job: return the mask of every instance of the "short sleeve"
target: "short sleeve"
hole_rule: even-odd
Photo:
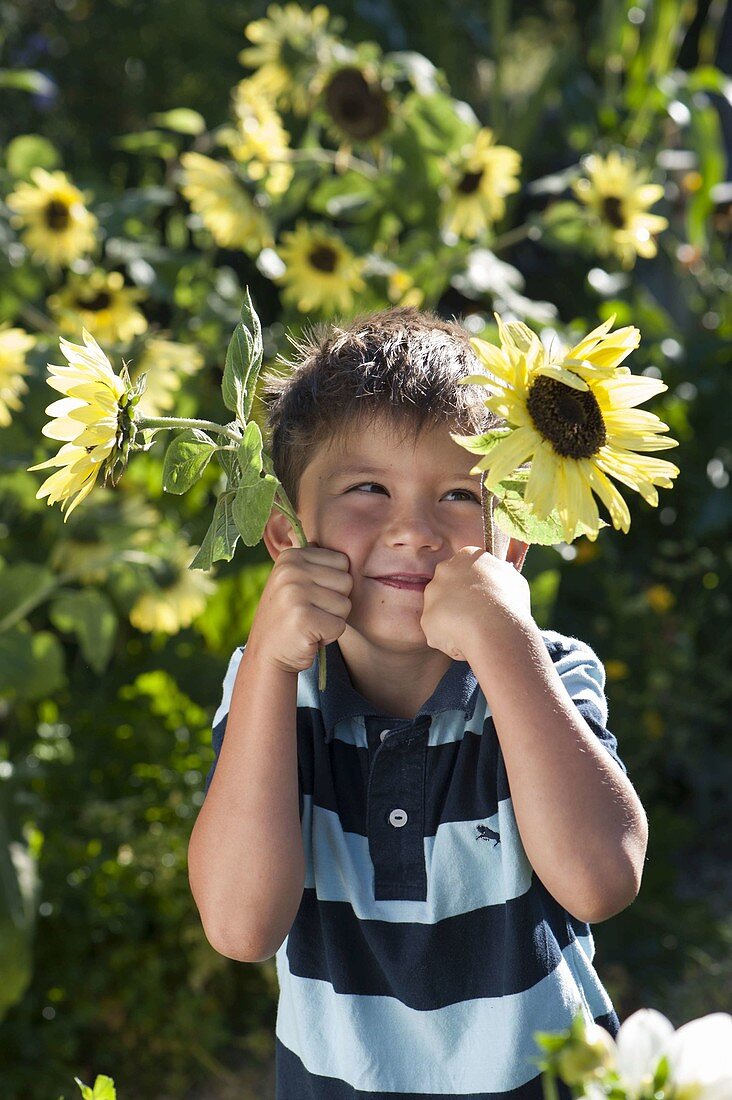
[[[215,754],[213,763],[205,780],[204,797],[207,793],[217,764],[225,732],[233,689],[237,673],[242,656],[246,647],[242,645],[233,652],[224,678],[221,702],[215,713],[212,726],[212,744]]]
[[[608,717],[608,707],[605,691],[606,674],[603,664],[588,644],[576,638],[563,636],[551,631],[544,631],[544,640],[564,686],[585,721],[626,775],[628,770],[619,755],[616,737],[607,727]]]

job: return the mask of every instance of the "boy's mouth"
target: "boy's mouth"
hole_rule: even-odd
[[[401,574],[389,576],[372,578],[381,583],[393,587],[415,591],[423,591],[431,579],[428,575],[415,575]]]

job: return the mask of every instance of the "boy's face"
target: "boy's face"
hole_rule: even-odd
[[[308,541],[347,554],[354,583],[350,595],[352,610],[346,625],[378,647],[400,653],[427,646],[420,624],[426,581],[408,588],[385,583],[381,578],[396,574],[421,574],[430,579],[438,562],[451,557],[465,546],[484,546],[479,474],[468,473],[478,459],[449,438],[451,427],[444,422],[424,432],[417,442],[400,440],[386,421],[377,419],[369,428],[352,430],[344,447],[321,447],[303,472],[300,484],[298,515]],[[273,559],[286,547],[300,545],[294,532],[280,510],[273,510],[265,532],[265,541]],[[494,527],[496,556],[510,559],[520,570],[527,545],[508,538]]]

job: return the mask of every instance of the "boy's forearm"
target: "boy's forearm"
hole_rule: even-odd
[[[536,624],[512,622],[497,653],[476,639],[468,659],[489,704],[503,754],[518,828],[529,861],[546,888],[575,918],[590,921],[604,920],[626,907],[638,893],[648,836],[645,812],[629,780],[585,722],[564,687]]]
[[[271,956],[288,933],[299,906],[306,877],[299,811],[296,726],[297,674],[280,670],[262,658],[250,638],[241,660],[234,685],[225,735],[212,781],[191,835],[188,851],[190,885],[209,941],[222,954],[243,961],[254,961]]]

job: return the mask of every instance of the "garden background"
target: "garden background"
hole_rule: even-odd
[[[26,469],[52,454],[44,435],[47,362],[61,362],[59,335],[80,344],[83,323],[118,366],[148,370],[147,413],[227,420],[220,393],[223,361],[247,285],[262,322],[267,367],[308,319],[408,301],[464,317],[469,333],[495,341],[494,310],[569,342],[613,314],[643,334],[630,369],[663,379],[669,388],[651,405],[681,444],[670,456],[682,472],[654,509],[633,493],[631,532],[530,549],[525,569],[537,623],[586,639],[606,664],[610,725],[650,820],[648,858],[639,898],[627,911],[594,928],[597,967],[622,1020],[640,1006],[660,1009],[677,1025],[711,1011],[732,1011],[732,915],[729,566],[732,501],[729,491],[732,184],[728,183],[732,120],[729,5],[661,0],[587,2],[344,0],[306,14],[287,4],[244,39],[244,27],[267,16],[265,4],[195,0],[57,0],[45,3],[0,3],[0,1013],[0,1081],[7,1100],[71,1098],[99,1072],[114,1077],[120,1099],[270,1096],[276,996],[274,961],[248,966],[221,957],[207,944],[187,883],[186,848],[212,758],[210,727],[228,657],[245,639],[271,564],[264,546],[239,546],[208,575],[186,568],[207,530],[224,475],[214,462],[188,494],[174,496],[161,489],[165,436],[132,460],[116,486],[97,487],[68,520],[36,495],[42,478]],[[642,178],[593,175],[585,156],[606,157],[613,149],[664,189],[652,203],[638,197]],[[66,197],[23,209],[13,197],[51,187],[37,169],[65,174]],[[78,218],[67,256],[54,263],[50,242],[75,201]],[[464,154],[482,127],[493,133],[470,164]],[[644,218],[651,206],[669,225],[657,233]]]

